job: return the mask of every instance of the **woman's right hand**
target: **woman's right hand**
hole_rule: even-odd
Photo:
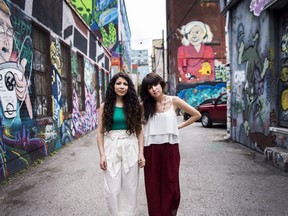
[[[143,154],[139,154],[138,158],[139,156],[139,160],[138,163],[140,168],[142,168],[146,165],[146,161]]]
[[[104,156],[100,156],[100,168],[103,170],[107,170],[107,164],[106,157]]]

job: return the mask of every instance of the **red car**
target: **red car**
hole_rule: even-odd
[[[213,100],[209,103],[201,105],[197,107],[198,111],[202,114],[201,121],[203,127],[212,127],[213,123],[220,123],[227,124],[227,93],[223,93],[219,95],[219,97]]]

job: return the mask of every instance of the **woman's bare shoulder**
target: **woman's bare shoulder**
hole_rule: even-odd
[[[179,102],[181,99],[177,96],[168,96],[172,98],[173,104],[175,102]]]

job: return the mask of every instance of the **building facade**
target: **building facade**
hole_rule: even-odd
[[[135,86],[137,86],[141,83],[143,78],[150,72],[149,67],[149,57],[148,50],[132,50],[132,54],[131,59],[132,59],[132,63],[134,66],[135,70],[132,70],[132,74],[134,74],[138,73],[139,80],[138,81],[138,85]],[[135,66],[136,64],[137,66],[137,67]]]
[[[39,158],[47,156],[52,152],[61,148],[68,143],[88,133],[97,127],[97,108],[103,99],[105,90],[108,82],[111,63],[111,54],[101,43],[82,17],[78,14],[71,2],[67,0],[48,0],[42,1],[34,0],[0,0],[0,17],[2,21],[0,25],[0,38],[2,49],[0,61],[0,180],[1,180],[27,167]]]
[[[227,60],[230,64],[230,82],[229,86],[231,94],[229,114],[231,118],[231,125],[230,135],[231,139],[247,146],[251,148],[264,153],[266,159],[273,161],[274,164],[285,170],[288,170],[288,156],[287,152],[288,144],[288,50],[288,2],[285,0],[233,0],[227,1],[221,0],[222,14],[226,17],[227,23],[227,48],[228,46]]]
[[[190,104],[195,107],[205,100],[211,98],[217,98],[221,93],[226,91],[227,71],[226,66],[225,29],[225,18],[221,15],[219,1],[211,0],[197,0],[193,1],[187,0],[166,0],[167,31],[167,73],[169,89],[170,94],[174,95],[176,94]]]
[[[126,11],[125,0],[105,0],[107,1],[99,0],[69,0],[74,7],[78,14],[79,13],[91,30],[97,37],[105,47],[107,47],[111,54],[112,59],[111,66],[111,76],[120,71],[129,72],[131,71],[131,33],[127,15]]]
[[[154,72],[161,76],[166,82],[167,80],[167,62],[164,60],[167,59],[166,50],[164,46],[164,39],[155,39],[153,40],[152,41],[152,45],[153,49],[152,50],[152,57],[151,55],[152,61],[152,72]]]

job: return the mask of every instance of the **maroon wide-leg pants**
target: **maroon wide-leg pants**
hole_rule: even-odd
[[[153,144],[149,146],[144,148],[144,155],[146,160],[146,164],[144,168],[145,184],[149,216],[176,216],[180,201],[179,169],[180,165],[180,157],[179,148],[178,144],[172,144],[167,143],[163,144]]]

